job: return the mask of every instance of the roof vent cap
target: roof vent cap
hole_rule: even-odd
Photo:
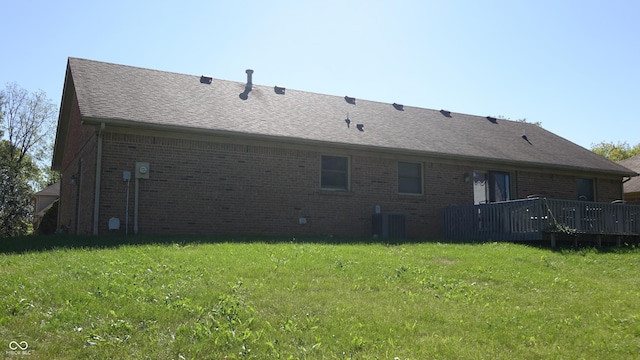
[[[486,119],[495,124],[496,122],[497,124],[497,118],[489,116],[487,116]]]
[[[252,69],[248,69],[245,71],[247,75],[247,82],[243,93],[239,94],[239,97],[243,100],[247,100],[249,92],[251,92],[252,88],[252,75],[254,71]]]
[[[403,110],[403,105],[401,104],[395,103],[395,102],[391,105],[393,105],[395,109],[399,111],[403,111],[404,109]]]
[[[356,98],[347,96],[344,97],[344,98],[346,102],[350,104],[354,104],[355,106],[356,102]]]
[[[213,79],[211,76],[203,75],[202,75],[200,79],[200,83],[205,84],[211,84]]]
[[[254,71],[255,70],[249,69],[248,69],[245,71],[247,75],[247,86],[250,87],[251,87],[252,83],[252,75]]]
[[[277,94],[283,95],[285,94],[285,90],[287,90],[283,87],[281,87],[275,86],[274,88],[274,92]]]
[[[451,116],[451,112],[447,110],[441,109],[440,111],[443,116],[450,118]]]

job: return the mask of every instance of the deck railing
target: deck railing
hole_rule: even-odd
[[[504,240],[514,241],[521,240],[543,240],[545,233],[560,232],[568,232],[579,234],[640,235],[640,205],[629,205],[618,203],[606,203],[539,198],[509,201],[466,206],[456,206],[445,208],[443,216],[444,222],[444,237],[450,239],[491,240],[499,241]]]

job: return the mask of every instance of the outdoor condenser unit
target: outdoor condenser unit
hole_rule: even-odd
[[[372,221],[373,229],[373,235],[378,237],[387,238],[406,238],[406,215],[403,213],[377,213],[373,215]]]

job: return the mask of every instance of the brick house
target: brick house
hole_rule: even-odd
[[[635,177],[624,182],[623,188],[624,194],[624,200],[629,204],[633,204],[640,205],[640,177]],[[636,155],[636,156],[619,161],[618,163],[636,172],[640,172],[640,155]]]
[[[623,197],[622,182],[636,173],[533,124],[357,99],[253,84],[251,71],[239,82],[70,58],[67,67],[52,167],[62,174],[58,222],[72,234],[105,234],[110,233],[175,234],[254,233],[260,234],[372,236],[381,220],[397,215],[402,221],[402,236],[413,238],[439,238],[442,234],[442,209],[447,206],[516,199],[535,194],[564,199],[586,197],[598,201],[612,201]]]
[[[34,230],[37,230],[42,220],[49,209],[57,202],[59,198],[60,188],[60,183],[58,182],[48,186],[42,190],[37,192],[32,196],[34,213],[32,223]]]

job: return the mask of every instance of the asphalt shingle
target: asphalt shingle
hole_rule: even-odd
[[[184,130],[245,135],[285,140],[306,141],[342,146],[357,146],[445,157],[583,170],[628,175],[630,170],[533,124],[499,119],[491,121],[485,117],[451,112],[449,118],[439,110],[405,106],[400,111],[391,104],[356,99],[355,104],[348,103],[344,97],[306,92],[287,88],[284,94],[277,94],[272,86],[255,85],[245,101],[238,96],[244,91],[245,83],[216,79],[210,84],[200,83],[200,75],[188,75],[74,58],[69,58],[69,67],[83,120],[145,127],[163,127]],[[357,124],[364,124],[363,131],[357,130]],[[529,141],[522,139],[523,131]],[[348,115],[351,124],[345,123]]]
[[[620,165],[624,166],[629,169],[634,171],[640,173],[640,155],[636,155],[636,156],[622,160],[618,162]],[[640,192],[640,177],[635,177],[624,183],[624,193],[633,193]]]

